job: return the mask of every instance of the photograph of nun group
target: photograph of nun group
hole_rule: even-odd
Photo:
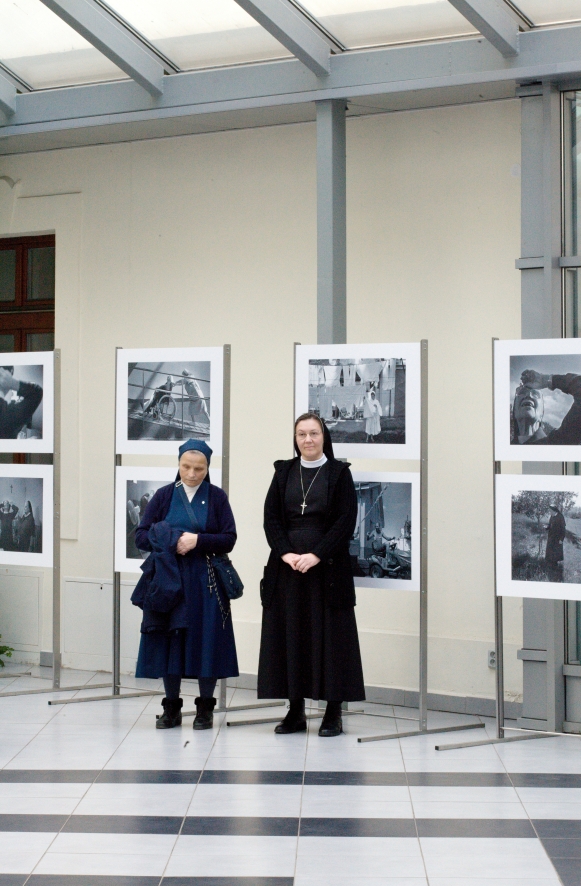
[[[54,379],[54,357],[53,352],[6,353],[5,362],[0,367],[0,452],[43,453],[52,452],[53,440]]]
[[[12,465],[0,465],[0,563],[7,565],[25,565],[48,566],[52,565],[52,466]]]
[[[144,467],[122,466],[116,468],[115,533],[115,570],[119,572],[129,572],[140,573],[140,565],[148,557],[148,552],[137,548],[135,535],[138,526],[149,502],[157,490],[166,485],[175,481],[178,468],[164,467]],[[211,483],[219,486],[221,482],[221,470],[211,469]]]
[[[578,461],[581,457],[581,341],[573,339],[527,340],[512,342],[495,342],[495,395],[496,459],[528,461]]]
[[[413,535],[419,523],[419,473],[353,472],[358,502],[358,513],[356,527],[350,543],[351,562],[356,586],[388,589],[419,590],[419,545]]]
[[[497,478],[497,582],[500,595],[564,599],[581,599],[581,478],[576,476],[526,475],[501,475]]]
[[[324,419],[330,431],[335,453],[340,457],[419,458],[420,396],[420,344],[376,344],[372,345],[334,345],[296,346],[296,413],[312,412]]]
[[[128,453],[170,454],[176,451],[176,443],[192,437],[206,441],[215,450],[221,446],[223,383],[223,348],[191,348],[187,349],[161,349],[117,350],[117,452]]]

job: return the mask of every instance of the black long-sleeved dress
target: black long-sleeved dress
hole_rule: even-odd
[[[308,491],[306,508],[303,514],[299,458],[276,464],[277,471],[265,502],[265,531],[272,551],[262,587],[263,609],[262,630],[258,678],[258,698],[309,698],[336,701],[359,701],[365,698],[362,668],[354,607],[354,585],[350,567],[349,542],[356,521],[356,495],[348,466],[333,459],[327,462],[317,474],[317,469],[303,467],[303,487]],[[317,554],[322,561],[304,574],[294,570],[279,558],[288,552]]]

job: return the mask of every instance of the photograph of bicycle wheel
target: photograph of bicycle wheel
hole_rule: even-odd
[[[209,361],[197,362],[129,363],[127,368],[128,376],[128,440],[183,440],[191,437],[208,441],[210,434],[210,371],[211,365]]]

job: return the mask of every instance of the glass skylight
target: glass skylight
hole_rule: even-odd
[[[233,0],[108,0],[108,4],[165,55],[184,70],[211,66],[235,64],[290,56],[291,54]]]
[[[303,0],[302,5],[348,48],[354,48],[378,45],[409,42],[472,34],[477,33],[465,18],[446,0]]]
[[[581,20],[581,0],[514,0],[514,5],[519,9],[532,21],[534,25],[542,25],[557,24]]]
[[[126,78],[125,74],[76,32],[38,0],[0,0],[0,60],[26,82],[36,88],[61,86],[106,80]]]

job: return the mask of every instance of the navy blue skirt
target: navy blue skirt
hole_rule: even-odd
[[[225,600],[221,608],[215,592],[211,593],[208,587],[208,574],[205,556],[198,553],[194,550],[179,559],[187,613],[187,628],[163,632],[142,633],[136,669],[136,677],[147,678],[160,678],[170,675],[189,678],[221,678],[239,676],[237,657],[229,601]],[[227,617],[224,621],[222,608]]]

